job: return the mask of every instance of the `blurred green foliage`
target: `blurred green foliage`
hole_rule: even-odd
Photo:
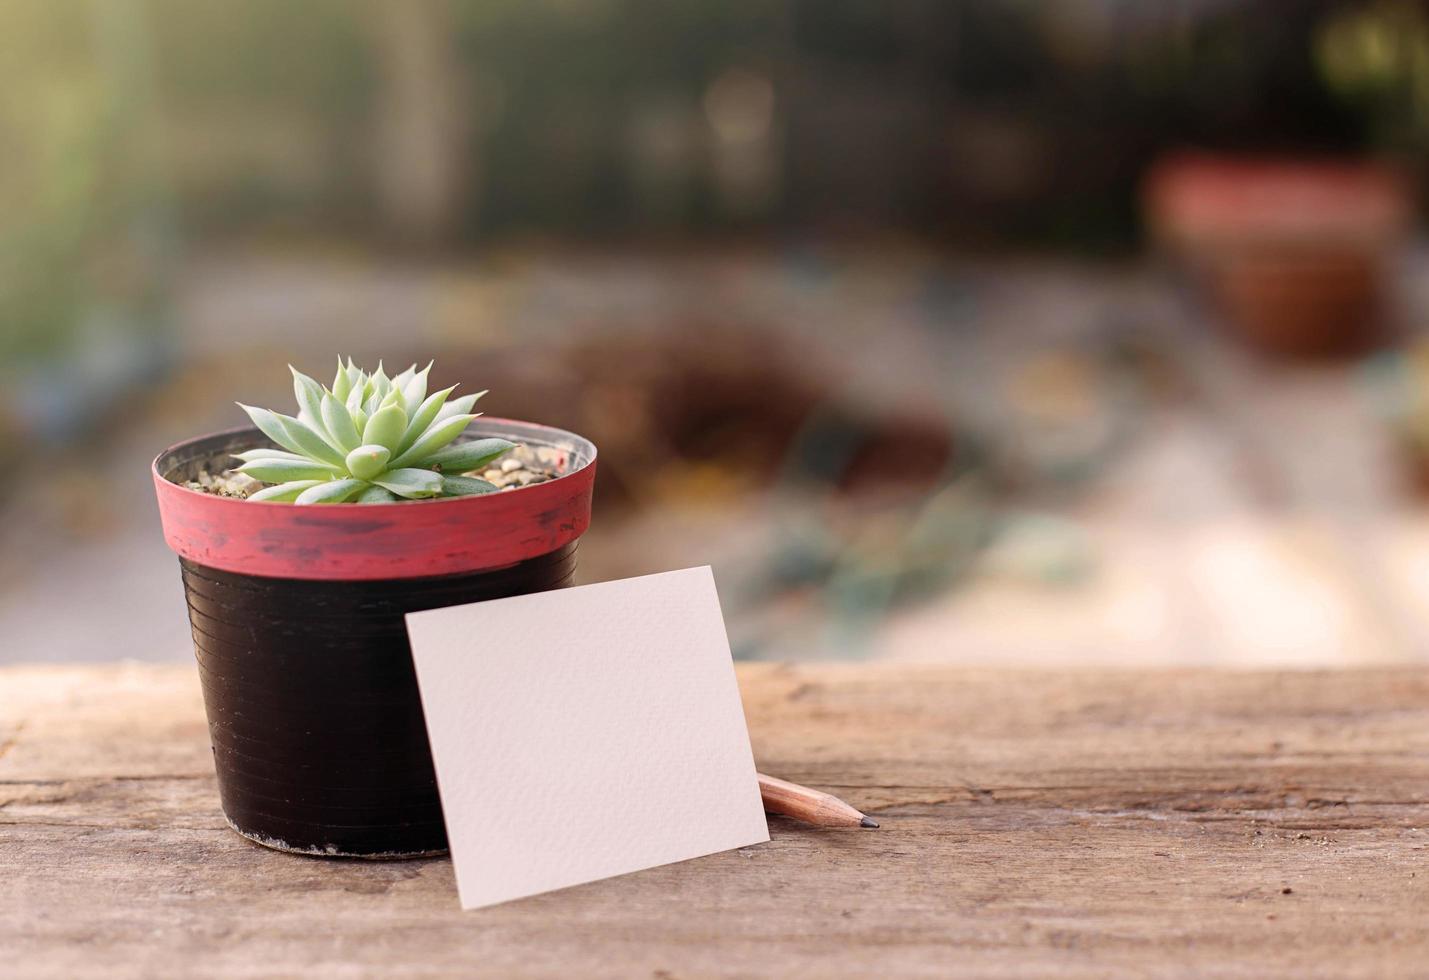
[[[459,52],[470,69],[477,104],[487,123],[478,133],[491,194],[479,202],[471,223],[483,228],[562,228],[584,232],[618,232],[650,220],[631,191],[630,137],[642,110],[672,109],[678,127],[680,113],[696,114],[707,85],[731,64],[753,64],[772,71],[787,48],[787,10],[784,4],[747,0],[712,3],[663,4],[649,0],[594,0],[585,4],[553,0],[496,0],[458,5]],[[706,225],[716,218],[711,188],[695,185],[665,218],[678,226]]]
[[[735,0],[675,4],[635,0],[421,0],[381,8],[379,0],[59,0],[0,4],[0,350],[9,358],[73,346],[96,317],[137,331],[158,329],[177,227],[202,241],[274,230],[373,238],[387,233],[374,135],[393,112],[394,73],[425,70],[394,55],[393,20],[439,10],[442,71],[433,66],[426,90],[449,100],[465,193],[451,195],[449,244],[526,231],[597,235],[814,227],[884,228],[1079,247],[1135,241],[1134,186],[1147,161],[1180,142],[1236,149],[1348,151],[1429,128],[1429,47],[1422,8],[1407,0],[1132,4],[1095,0],[1060,5],[997,0],[939,5],[922,0]]]
[[[1417,0],[1380,0],[1347,8],[1326,19],[1316,36],[1316,57],[1322,73],[1333,92],[1347,102],[1364,107],[1369,112],[1376,142],[1384,148],[1419,155],[1429,148],[1429,9]]]
[[[363,16],[365,4],[341,0],[243,0],[146,0],[157,84],[161,95],[161,145],[185,224],[199,231],[234,229],[276,219],[284,224],[341,223],[343,214],[365,208],[364,133],[368,125],[375,79],[369,32]]]
[[[6,148],[0,175],[0,321],[0,348],[8,359],[59,341],[76,326],[88,296],[76,273],[96,261],[94,241],[119,219],[119,205],[111,189],[116,176],[108,165],[116,150],[115,95],[106,87],[90,45],[91,31],[86,8],[73,5],[0,4],[0,37],[4,37],[5,54],[0,59],[0,144]]]
[[[164,298],[164,267],[173,243],[153,136],[153,91],[142,21],[132,16],[139,7],[121,1],[110,4],[0,4],[0,34],[5,54],[0,59],[0,143],[5,149],[0,178],[0,346],[7,374],[53,351],[71,348],[83,337],[158,330]]]

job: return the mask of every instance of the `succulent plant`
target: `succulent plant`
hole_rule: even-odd
[[[291,367],[299,413],[294,417],[239,403],[256,426],[281,449],[256,449],[234,455],[244,462],[236,469],[270,486],[251,494],[248,500],[302,503],[370,503],[487,493],[498,489],[489,482],[461,475],[484,467],[514,447],[511,442],[495,437],[455,443],[474,417],[471,408],[485,391],[447,401],[455,386],[427,395],[427,380],[431,364],[419,372],[414,365],[389,380],[380,365],[371,375],[341,359],[330,390]]]

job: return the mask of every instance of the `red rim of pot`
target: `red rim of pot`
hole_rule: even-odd
[[[212,568],[256,576],[324,580],[377,580],[439,576],[497,569],[553,551],[579,538],[589,526],[597,447],[585,438],[557,428],[507,419],[480,418],[467,430],[471,437],[498,436],[537,447],[552,447],[563,453],[566,472],[551,481],[484,495],[372,505],[347,504],[302,506],[223,497],[189,489],[168,478],[183,465],[219,456],[230,450],[270,444],[255,428],[233,429],[180,443],[158,455],[151,466],[164,534],[169,547],[183,557]]]

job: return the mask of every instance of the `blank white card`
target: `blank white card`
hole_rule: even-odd
[[[462,907],[484,906],[769,840],[739,692],[711,570],[704,567],[415,613],[406,616]]]

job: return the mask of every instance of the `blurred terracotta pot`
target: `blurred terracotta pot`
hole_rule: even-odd
[[[1408,228],[1412,207],[1409,185],[1395,170],[1375,164],[1289,161],[1182,155],[1167,159],[1152,169],[1143,192],[1149,226],[1159,242],[1184,261],[1224,311],[1228,322],[1252,347],[1273,354],[1300,358],[1356,355],[1377,344],[1387,333],[1386,299],[1389,262]]]

